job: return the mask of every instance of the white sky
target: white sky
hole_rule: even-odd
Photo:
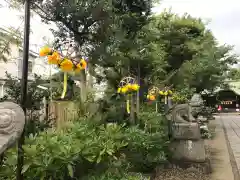
[[[42,46],[43,46],[45,41],[42,39],[45,37],[47,37],[47,39],[51,39],[54,37],[53,36],[49,30],[52,26],[42,23],[40,17],[36,16],[31,17],[30,23],[31,28],[30,41],[30,49],[36,52],[38,52],[38,49]],[[12,9],[6,8],[8,7],[2,7],[4,8],[0,8],[0,14],[7,18],[3,18],[3,16],[1,16],[0,21],[0,27],[10,27],[19,28],[23,31],[24,22],[22,18],[19,18],[24,15],[24,10],[20,11],[21,12]],[[5,3],[0,2],[3,4]],[[2,0],[0,0],[0,1],[4,1]]]
[[[240,43],[239,39],[240,25],[240,0],[163,0],[161,4],[155,8],[154,7],[154,12],[160,12],[166,8],[172,8],[172,12],[176,13],[181,14],[187,13],[195,17],[200,17],[209,21],[210,20],[209,28],[210,28],[219,42],[219,43],[224,44],[235,45],[235,53],[240,54]]]
[[[221,44],[227,43],[227,44],[235,46],[235,53],[240,53],[240,42],[238,39],[238,32],[240,32],[240,0],[178,0],[162,0],[159,6],[158,6],[153,9],[154,12],[158,13],[167,8],[167,9],[172,8],[172,12],[180,14],[187,13],[193,16],[202,18],[211,21],[209,27],[213,32],[215,36]],[[48,30],[50,26],[41,23],[40,18],[36,17],[31,19],[31,25],[32,33],[30,37],[30,42],[32,49],[38,51],[37,49],[33,48],[33,44],[38,44],[38,48],[44,44],[43,37],[45,36],[51,39],[52,36],[49,30]],[[13,10],[6,8],[0,8],[0,14],[5,17],[1,16],[0,21],[0,27],[7,27],[12,26],[17,27],[22,23],[18,16],[23,14],[23,12],[17,12]],[[23,24],[21,25],[22,29],[23,29]]]

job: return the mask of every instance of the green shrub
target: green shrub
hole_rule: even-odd
[[[163,132],[167,130],[167,121],[164,115],[160,114],[161,113],[151,112],[141,112],[139,115],[139,125],[141,128],[142,129],[147,130],[149,132],[156,132],[165,133]]]
[[[167,152],[166,154],[168,144],[168,140],[164,131],[160,132],[151,133],[140,129],[136,126],[137,127],[132,127],[125,130],[124,135],[124,141],[128,143],[127,147],[122,148],[122,152],[125,154],[126,160],[130,165],[130,170],[136,172],[148,172],[153,170],[156,166],[158,164],[166,160]]]
[[[124,175],[127,170],[132,171],[146,171],[151,170],[160,162],[165,160],[165,152],[167,144],[164,131],[160,131],[161,128],[157,128],[158,132],[153,133],[143,129],[141,129],[137,126],[131,127],[124,127],[124,125],[110,124],[106,125],[96,125],[96,123],[86,120],[83,120],[71,123],[63,130],[57,131],[50,129],[35,135],[31,135],[27,138],[24,146],[25,154],[25,158],[23,172],[26,180],[63,180],[61,179],[67,180],[81,178],[93,174],[92,178],[97,177],[104,179],[114,179],[114,176],[118,176],[130,180],[131,178],[134,180],[135,176]],[[12,180],[15,179],[16,161],[17,156],[16,151],[12,149],[6,154],[6,158],[0,172],[0,179]],[[125,173],[112,173],[117,171]]]
[[[95,127],[91,124],[82,122],[72,124],[66,131],[55,131],[49,130],[46,132],[41,133],[37,136],[30,136],[26,141],[26,145],[24,146],[25,154],[25,163],[23,171],[26,180],[29,179],[33,180],[44,179],[52,179],[57,180],[66,179],[71,177],[84,175],[89,168],[93,168],[99,164],[107,162],[109,158],[116,158],[115,153],[122,147],[128,145],[124,142],[115,140],[122,136],[117,135],[121,132],[121,126],[109,126],[105,128],[103,126]],[[1,170],[1,179],[8,177],[8,179],[15,179],[11,177],[16,165],[16,152],[12,150],[7,154],[7,158]]]

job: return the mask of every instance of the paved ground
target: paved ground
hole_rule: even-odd
[[[221,115],[219,118],[223,125],[227,141],[230,158],[230,160],[232,155],[231,165],[233,166],[233,171],[235,175],[235,179],[238,180],[240,180],[239,171],[240,173],[240,115],[233,115],[230,114],[226,115]]]
[[[206,140],[206,143],[210,149],[209,149],[211,153],[211,161],[213,173],[211,175],[211,180],[238,180],[236,174],[234,177],[233,165],[231,164],[233,164],[231,160],[234,160],[234,156],[230,156],[228,145],[228,141],[225,137],[224,128],[222,121],[220,117],[219,117],[215,120],[210,122],[209,127],[209,128],[213,130],[215,129],[215,134],[214,139],[210,140]],[[225,115],[224,118],[225,120]],[[236,167],[235,170],[237,169]]]

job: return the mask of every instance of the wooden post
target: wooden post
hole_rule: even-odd
[[[156,99],[156,113],[158,113],[158,101]]]

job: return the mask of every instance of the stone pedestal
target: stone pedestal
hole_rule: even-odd
[[[205,147],[204,149],[204,144],[203,140],[196,141],[188,140],[179,140],[181,141],[176,141],[172,142],[171,147],[170,147],[173,153],[172,159],[179,161],[197,162],[205,162],[206,158]]]
[[[173,160],[180,161],[185,161],[198,163],[196,162],[205,162],[206,160],[206,154],[205,149],[204,140],[201,139],[200,127],[199,127],[198,123],[182,123],[176,124],[173,127],[173,141],[171,142],[170,149],[172,153],[172,156]]]
[[[173,128],[172,130],[173,134],[173,138],[175,141],[178,140],[197,140],[201,139],[201,135],[200,131],[199,127],[200,128],[198,123],[175,123],[174,125],[173,123]]]

